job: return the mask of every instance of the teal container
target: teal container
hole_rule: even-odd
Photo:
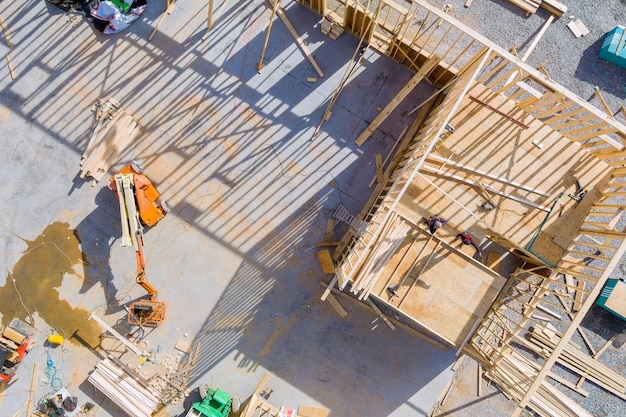
[[[610,62],[623,68],[626,68],[626,27],[619,25],[608,33],[605,37],[599,54],[600,58]]]
[[[619,280],[615,279],[609,279],[595,303],[620,318],[626,320],[625,316],[626,312],[625,307],[622,301],[626,292],[624,288],[625,284]],[[612,294],[617,299],[609,300]],[[619,287],[615,294],[613,294],[618,286]]]

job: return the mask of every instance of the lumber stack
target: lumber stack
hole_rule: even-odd
[[[514,351],[502,356],[499,367],[495,367],[485,373],[488,378],[494,380],[508,396],[519,402],[523,397],[538,374],[537,365]],[[539,415],[549,417],[593,417],[586,410],[562,392],[544,380],[530,401],[529,407]]]
[[[579,350],[577,346],[570,341],[561,354],[558,359],[558,363],[617,396],[626,400],[626,378],[620,375],[594,358]],[[530,341],[537,347],[536,352],[544,357],[550,356],[555,346],[560,340],[560,335],[555,331],[546,326],[538,325],[533,328]]]
[[[331,15],[326,15],[322,20],[320,25],[321,29],[321,32],[327,35],[334,40],[338,38],[342,34],[344,30],[341,25],[339,25]]]
[[[150,417],[157,409],[160,403],[158,396],[155,392],[142,385],[130,375],[107,358],[97,364],[93,372],[89,375],[88,380],[93,385],[127,414],[132,417]]]
[[[526,12],[531,14],[535,14],[540,6],[541,2],[541,0],[509,0],[510,2],[526,11]]]
[[[80,163],[80,178],[93,177],[92,186],[101,180],[103,176],[107,173],[112,165],[115,164],[122,153],[138,135],[140,128],[138,124],[131,116],[120,110],[115,115],[90,141]]]

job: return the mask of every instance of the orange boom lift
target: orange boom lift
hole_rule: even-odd
[[[146,264],[143,248],[143,226],[152,227],[161,220],[169,211],[167,204],[160,200],[160,194],[136,162],[132,162],[110,178],[109,188],[115,191],[119,201],[122,232],[121,247],[134,246],[136,255],[137,271],[136,282],[147,292],[148,298],[132,302],[128,309],[128,323],[141,326],[156,327],[166,319],[167,303],[157,300],[157,289],[147,281],[145,272]]]

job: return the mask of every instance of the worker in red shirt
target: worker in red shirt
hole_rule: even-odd
[[[474,247],[479,257],[482,257],[482,254],[479,248],[475,242],[475,239],[469,233],[465,232],[461,233],[460,233],[455,237],[461,239],[461,243],[464,245],[470,245]]]

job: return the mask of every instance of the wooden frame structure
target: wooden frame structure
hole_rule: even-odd
[[[571,338],[578,333],[588,343],[579,325],[626,251],[626,232],[615,228],[623,213],[626,194],[626,127],[502,48],[422,0],[398,3],[393,0],[381,0],[375,11],[358,1],[345,0],[341,16],[343,28],[359,38],[365,33],[370,46],[424,76],[437,90],[430,99],[415,105],[416,117],[359,217],[369,225],[365,233],[348,232],[333,255],[336,271],[333,283],[366,301],[371,296],[402,315],[404,299],[397,308],[384,291],[397,268],[383,269],[396,256],[396,265],[401,265],[413,242],[404,255],[399,255],[398,248],[425,232],[419,218],[406,215],[416,189],[437,192],[452,214],[450,221],[459,231],[473,226],[479,235],[519,259],[517,267],[470,328],[464,328],[465,338],[445,341],[481,363],[486,375],[508,396],[517,402],[516,417],[526,406],[543,416],[586,415],[584,410],[562,392],[546,382],[557,362],[616,395],[626,399],[622,376],[611,374],[608,379],[591,371],[600,366],[592,346],[587,347],[592,355],[572,348]],[[479,154],[492,146],[494,155],[507,136],[528,156],[528,165],[503,171],[483,163],[484,168],[454,159],[454,146],[465,144],[467,153]],[[520,205],[527,208],[508,228],[499,228],[489,212],[480,214],[464,202],[469,189],[483,197],[486,201]],[[491,132],[480,131],[473,117],[483,117]],[[438,242],[421,267],[422,271],[445,242]],[[519,177],[546,183],[546,189],[524,183]],[[356,141],[363,144],[375,129],[367,129]],[[388,112],[383,112],[375,125],[383,123]],[[450,253],[460,250],[454,247],[444,247]],[[407,92],[405,88],[398,95],[403,99]],[[453,183],[464,192],[456,193]],[[585,190],[579,188],[583,177]]]

